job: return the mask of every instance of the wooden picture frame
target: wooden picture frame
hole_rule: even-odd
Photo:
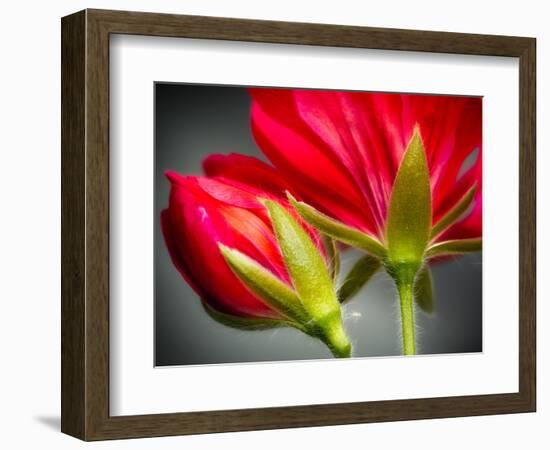
[[[535,138],[535,109],[536,41],[532,38],[281,22],[99,10],[86,10],[62,18],[62,410],[61,427],[63,432],[84,440],[129,438],[405,420],[525,412],[536,411],[536,343],[535,320],[536,281]],[[253,409],[127,416],[109,416],[109,38],[110,34],[128,34],[273,43],[512,57],[519,58],[520,99],[519,104],[520,211],[519,244],[519,391],[515,393],[265,408]]]

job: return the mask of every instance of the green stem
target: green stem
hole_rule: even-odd
[[[340,358],[349,358],[351,355],[352,346],[345,332],[339,313],[331,317],[326,322],[325,320],[321,328],[322,329],[320,338],[329,348],[335,357]]]
[[[415,355],[416,351],[415,339],[414,320],[413,291],[413,282],[397,282],[397,285],[400,298],[401,319],[402,327],[403,351],[403,355]]]

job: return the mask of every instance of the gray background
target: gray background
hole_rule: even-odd
[[[168,205],[169,184],[163,173],[168,169],[187,174],[201,174],[201,160],[208,154],[238,152],[263,158],[250,134],[249,121],[250,99],[245,89],[233,87],[156,83],[155,88],[156,105],[155,130],[155,172],[156,182],[155,251],[155,360],[156,366],[329,358],[331,354],[322,343],[296,330],[288,328],[262,331],[244,331],[232,329],[217,323],[204,312],[198,297],[177,272],[170,259],[159,226],[160,211]],[[481,255],[472,255],[433,265],[436,311],[430,316],[419,311],[417,315],[417,345],[419,354],[482,352],[482,276]],[[379,272],[359,294],[343,308],[345,326],[353,344],[353,357],[400,355],[400,333],[398,300],[392,283],[384,272]],[[343,253],[342,274],[347,271],[359,254],[353,250]]]

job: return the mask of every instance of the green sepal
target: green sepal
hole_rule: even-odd
[[[362,232],[332,218],[319,211],[313,207],[303,202],[296,200],[291,194],[287,192],[287,196],[291,204],[302,218],[316,229],[334,239],[365,251],[375,256],[382,258],[386,256],[386,251],[382,244],[376,239]]]
[[[433,282],[431,270],[428,264],[425,264],[418,273],[414,285],[414,299],[418,307],[427,314],[431,314],[434,310]]]
[[[299,323],[303,324],[309,321],[310,317],[303,307],[299,297],[292,289],[266,269],[248,256],[235,249],[232,249],[222,244],[217,244],[224,258],[229,266],[235,274],[247,288],[259,297],[267,304],[284,316]]]
[[[348,273],[338,291],[338,300],[343,304],[354,296],[371,278],[381,266],[380,260],[370,255],[365,255],[357,261]]]
[[[431,239],[433,239],[439,235],[458,220],[464,212],[466,212],[470,206],[474,198],[476,192],[477,186],[476,182],[464,195],[455,205],[451,210],[444,215],[433,227],[431,233]]]
[[[330,270],[330,274],[333,280],[337,279],[340,269],[340,255],[335,241],[328,235],[322,234],[321,236],[326,253]]]
[[[295,289],[305,309],[316,321],[339,309],[339,304],[336,299],[333,283],[323,257],[307,233],[285,209],[273,201],[265,200],[264,203],[269,212],[277,240]]]
[[[413,134],[399,167],[394,183],[389,204],[386,232],[386,236],[388,252],[388,262],[395,274],[403,269],[411,274],[415,274],[423,262],[426,248],[430,238],[432,212],[431,207],[431,196],[429,172],[424,148],[418,127],[415,127]]]
[[[430,246],[426,254],[427,258],[431,258],[439,256],[451,255],[478,252],[482,250],[482,238],[474,238],[472,239],[449,240],[436,243]]]
[[[248,318],[227,314],[216,310],[205,303],[201,302],[204,309],[211,318],[217,322],[229,327],[241,330],[263,330],[289,326],[295,327],[304,330],[304,329],[297,324],[289,321],[266,318]]]
[[[331,349],[335,356],[346,357],[350,355],[351,345],[343,329],[340,305],[337,299],[334,284],[324,259],[309,235],[299,223],[281,206],[275,202],[268,200],[261,200],[268,211],[283,258],[294,287],[303,306],[317,327],[324,333],[320,338],[324,340]]]

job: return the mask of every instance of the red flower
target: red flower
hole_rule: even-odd
[[[481,149],[482,141],[481,98],[419,95],[272,89],[250,89],[252,100],[252,128],[256,141],[264,153],[289,182],[296,193],[307,203],[329,216],[384,242],[388,207],[394,181],[403,155],[417,124],[425,147],[429,171],[432,196],[432,221],[434,225],[443,217],[475,186],[475,196],[467,213],[436,237],[435,241],[481,237],[482,224],[481,203]],[[471,166],[467,167],[467,159],[477,149],[477,157]]]
[[[275,169],[256,159],[239,155],[212,155],[205,160],[204,167],[207,177],[183,176],[173,172],[166,172],[171,184],[169,207],[161,213],[161,226],[168,249],[174,264],[182,275],[207,305],[219,312],[247,318],[267,318],[282,319],[281,314],[245,287],[229,267],[219,249],[219,243],[239,251],[257,262],[290,287],[291,282],[273,231],[267,211],[257,198],[270,199],[286,205],[285,186]]]

